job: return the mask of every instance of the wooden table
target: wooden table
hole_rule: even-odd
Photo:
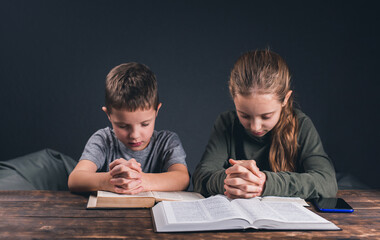
[[[150,210],[146,209],[100,210],[86,210],[87,196],[79,195],[61,191],[0,191],[0,239],[6,238],[17,239],[45,238],[49,239],[68,238],[94,239],[98,238],[129,239],[216,239],[220,238],[231,239],[295,239],[326,238],[353,239],[380,239],[380,190],[343,190],[338,192],[338,196],[342,197],[355,209],[355,213],[318,213],[323,217],[333,222],[343,230],[341,231],[236,231],[214,232],[180,233],[154,233]]]

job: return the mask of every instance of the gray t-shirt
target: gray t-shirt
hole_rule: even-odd
[[[123,158],[127,160],[133,158],[141,164],[142,171],[146,173],[155,173],[166,172],[171,165],[178,163],[186,165],[185,159],[186,155],[178,135],[172,132],[163,130],[164,131],[154,131],[150,141],[147,147],[140,151],[133,151],[126,147],[116,136],[112,128],[107,127],[96,131],[90,138],[87,143],[80,159],[81,160],[89,160],[95,163],[98,169],[97,172],[105,172],[109,171],[109,164],[113,161],[119,158]]]

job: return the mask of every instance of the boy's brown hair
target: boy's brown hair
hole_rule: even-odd
[[[130,62],[119,65],[113,68],[108,74],[106,78],[105,95],[105,104],[109,114],[113,109],[125,109],[132,112],[139,109],[146,110],[153,108],[156,110],[159,104],[156,76],[154,74],[146,65],[134,62]]]

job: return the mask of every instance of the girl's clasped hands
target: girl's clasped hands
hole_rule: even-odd
[[[256,165],[256,161],[252,160],[237,160],[229,159],[229,161],[232,166],[225,170],[227,176],[224,181],[225,195],[230,198],[250,198],[258,196],[261,196],[262,192],[263,192],[266,180],[266,175],[262,172],[259,169]]]

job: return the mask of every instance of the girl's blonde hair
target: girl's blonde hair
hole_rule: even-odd
[[[252,94],[253,92],[261,94],[275,94],[280,102],[283,103],[287,94],[290,90],[290,76],[289,69],[285,61],[277,54],[269,50],[255,50],[257,51],[248,52],[242,55],[235,64],[231,72],[229,84],[229,89],[233,99],[238,94],[244,96]],[[295,171],[295,161],[298,145],[297,146],[298,124],[296,116],[293,110],[293,98],[291,94],[286,104],[281,111],[280,117],[278,122],[272,130],[272,141],[269,153],[269,161],[271,169],[275,172],[282,171]]]

